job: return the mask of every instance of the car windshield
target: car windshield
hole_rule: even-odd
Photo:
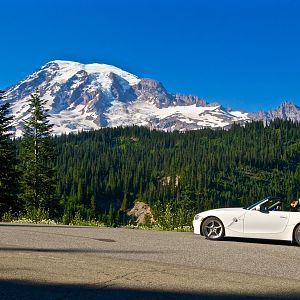
[[[261,203],[262,203],[268,199],[264,199],[262,200],[261,200],[253,204],[248,207],[246,207],[243,209],[249,210],[253,209],[253,208]]]

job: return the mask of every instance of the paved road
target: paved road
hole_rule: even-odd
[[[113,299],[225,299],[243,298],[250,299],[268,298],[272,299],[289,297],[300,300],[300,247],[286,243],[262,242],[246,240],[227,240],[219,242],[208,241],[191,233],[161,232],[138,230],[106,228],[8,224],[0,223],[0,299]]]

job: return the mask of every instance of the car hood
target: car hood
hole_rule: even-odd
[[[224,208],[214,209],[206,211],[204,211],[198,214],[199,215],[205,215],[203,214],[207,215],[212,213],[223,212],[239,212],[237,211],[245,212],[245,209],[241,207],[242,208]]]
[[[241,207],[242,208],[222,208],[210,210],[208,211],[244,211],[245,209]]]

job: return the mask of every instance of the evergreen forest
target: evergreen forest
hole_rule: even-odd
[[[176,132],[169,133],[151,130],[141,127],[115,128],[106,128],[96,131],[65,135],[54,138],[57,159],[54,166],[57,171],[57,187],[56,194],[60,196],[61,214],[71,219],[78,211],[83,218],[104,218],[115,216],[115,222],[124,222],[124,212],[133,205],[136,200],[144,201],[150,205],[158,218],[165,219],[170,213],[177,226],[190,225],[194,212],[221,207],[246,206],[268,196],[278,196],[287,202],[300,195],[300,124],[288,121],[276,120],[267,126],[260,122],[249,123],[245,126],[235,125],[230,130],[216,130],[206,129],[182,133]]]

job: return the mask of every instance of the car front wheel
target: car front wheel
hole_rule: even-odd
[[[300,246],[300,223],[295,229],[294,234],[294,238],[297,244]]]
[[[210,217],[204,221],[202,226],[202,230],[203,234],[207,239],[212,240],[221,240],[224,236],[225,232],[224,227],[222,223],[218,218],[214,217]]]

